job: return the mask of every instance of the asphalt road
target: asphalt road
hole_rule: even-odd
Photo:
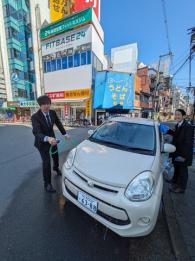
[[[69,202],[65,202],[61,194],[61,177],[57,177],[53,173],[53,183],[59,193],[53,195],[45,193],[43,189],[43,185],[41,173],[41,163],[39,155],[33,145],[33,137],[30,128],[19,126],[0,126],[0,261],[30,261],[49,260],[82,261],[100,261],[153,260],[174,260],[171,249],[169,236],[162,212],[160,211],[158,223],[152,234],[146,237],[138,238],[122,238],[110,231],[77,208]],[[83,128],[79,128],[68,131],[73,138],[74,143],[68,143],[61,155],[60,159],[61,165],[64,161],[69,150],[82,140],[87,136],[87,130]]]

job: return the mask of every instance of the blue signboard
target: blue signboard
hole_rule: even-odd
[[[126,73],[114,72],[109,72],[106,71],[102,72],[98,72],[96,76],[95,90],[94,97],[94,106],[93,104],[94,109],[134,109],[134,80],[132,75]]]

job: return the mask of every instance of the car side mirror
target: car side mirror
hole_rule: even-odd
[[[174,153],[176,151],[176,147],[175,146],[171,144],[165,143],[163,148],[163,152],[166,153]]]
[[[94,132],[94,130],[88,130],[88,136],[90,137]]]

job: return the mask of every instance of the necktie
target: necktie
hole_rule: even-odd
[[[51,127],[51,123],[50,119],[49,114],[46,114],[46,116],[48,127]]]

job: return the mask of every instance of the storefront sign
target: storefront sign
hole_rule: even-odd
[[[86,98],[90,98],[91,89],[80,89],[76,90],[69,90],[64,92],[65,96],[64,94],[65,99],[79,99]]]
[[[45,94],[51,99],[64,99],[65,98],[64,93],[64,91],[59,91],[61,92],[50,92]]]
[[[8,101],[7,104],[8,107],[20,107],[20,102],[18,101]]]
[[[21,101],[20,103],[20,107],[34,107],[38,106],[38,103],[37,102],[33,100],[34,101]]]
[[[9,111],[15,111],[16,109],[16,107],[7,107],[6,110]]]
[[[51,22],[54,22],[59,20],[64,17],[69,16],[71,13],[71,0],[50,0],[50,16]]]
[[[107,72],[103,71],[105,72],[101,72],[97,73],[95,86],[94,103],[94,109],[108,109],[112,108],[119,109],[133,109],[134,107],[134,81],[133,77],[129,74],[125,73]]]
[[[90,43],[92,40],[92,28],[91,26],[87,26],[87,27],[80,29],[75,30],[70,32],[64,33],[58,36],[53,37],[50,39],[42,43],[42,51],[43,59],[48,61],[48,57],[44,58],[44,57],[52,54],[54,56],[49,58],[51,59],[60,58],[63,56],[69,55],[73,55],[77,48],[78,47],[82,46],[82,45]]]
[[[79,89],[75,90],[71,90],[56,92],[51,92],[45,94],[49,97],[49,98],[53,100],[58,99],[77,99],[90,98],[91,89]]]
[[[51,24],[41,29],[40,34],[41,39],[44,39],[63,32],[67,30],[75,28],[75,27],[92,21],[92,7],[81,12],[68,17],[61,20],[57,22]]]
[[[87,8],[92,7],[93,7],[94,10],[98,19],[100,19],[100,0],[73,0],[73,12],[78,12]]]
[[[87,100],[85,103],[86,115],[86,116],[90,116],[91,114],[91,100]]]

